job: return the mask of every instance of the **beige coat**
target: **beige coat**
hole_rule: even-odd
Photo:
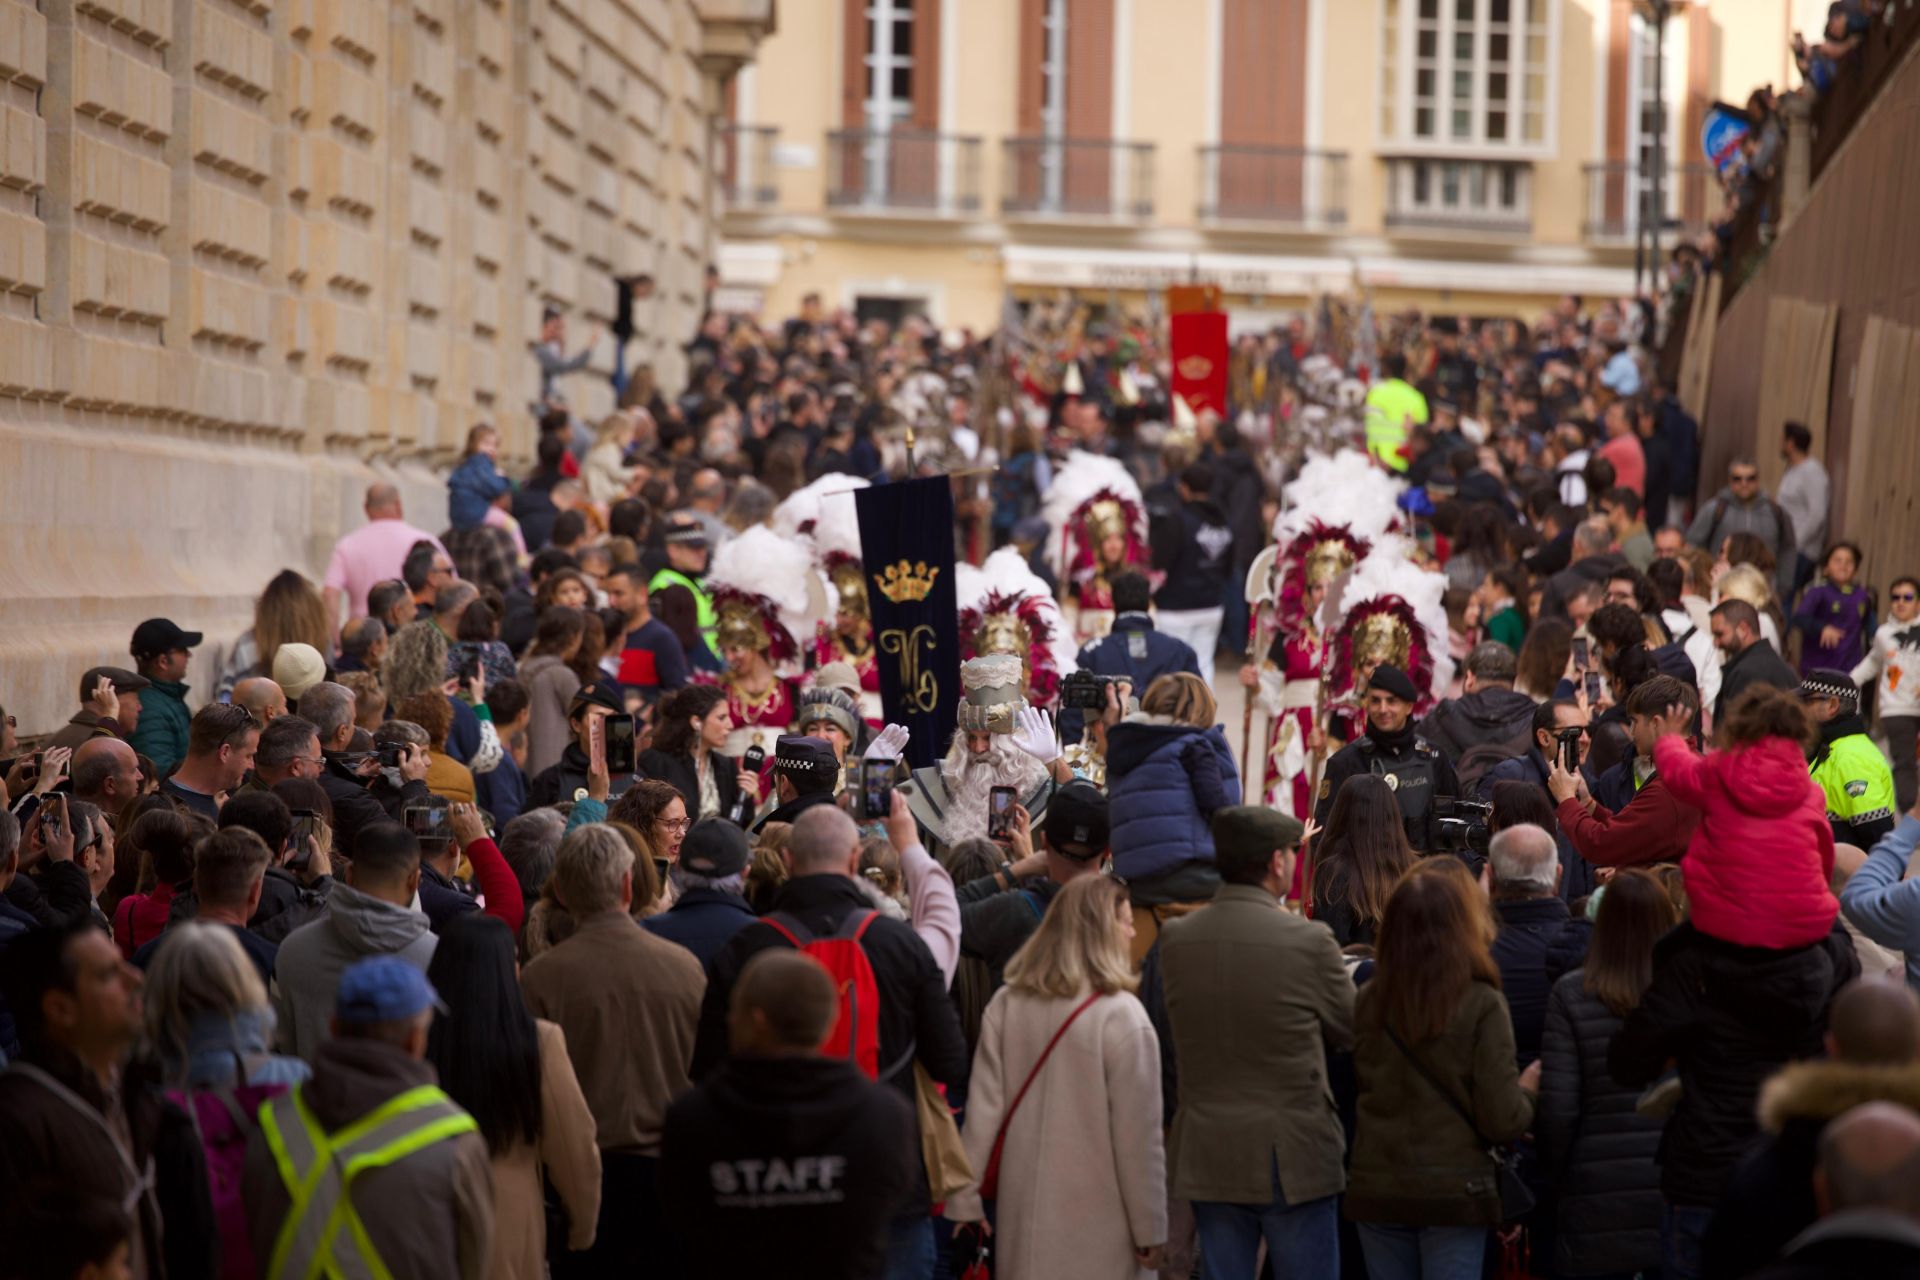
[[[1166,1242],[1167,1203],[1158,1039],[1138,999],[1124,993],[1100,998],[1074,1022],[1036,1078],[1009,1126],[1001,1163],[995,1243],[998,1280],[1117,1280],[1139,1276],[1134,1249]],[[974,1171],[984,1173],[1003,1115],[1052,1036],[1085,995],[1056,1000],[1002,987],[985,1010],[971,1077],[964,1140]],[[946,1216],[956,1221],[979,1218],[979,1197],[971,1190],[949,1200]]]
[[[497,1280],[542,1280],[545,1274],[546,1231],[542,1179],[543,1168],[551,1177],[569,1219],[569,1250],[589,1249],[596,1235],[601,1173],[594,1120],[576,1078],[562,1029],[552,1022],[536,1018],[541,1071],[541,1135],[537,1146],[522,1142],[492,1157],[495,1231],[489,1275]]]

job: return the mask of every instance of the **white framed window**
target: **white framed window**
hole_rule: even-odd
[[[866,11],[867,37],[865,113],[867,129],[884,132],[909,119],[912,113],[914,68],[912,55],[914,12],[913,0],[868,0]]]
[[[1379,127],[1382,145],[1395,149],[1453,154],[1516,154],[1542,158],[1552,152],[1555,110],[1548,82],[1557,52],[1560,0],[1381,0],[1383,33]]]
[[[1390,225],[1435,226],[1522,232],[1531,227],[1531,165],[1527,163],[1431,158],[1407,158],[1388,161],[1389,185],[1388,220]]]

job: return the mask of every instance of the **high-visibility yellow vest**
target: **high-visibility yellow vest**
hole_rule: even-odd
[[[1365,428],[1367,448],[1381,463],[1397,473],[1409,470],[1409,462],[1401,452],[1409,434],[1409,424],[1417,425],[1427,423],[1429,414],[1425,399],[1416,388],[1400,379],[1387,379],[1375,385],[1366,396]]]
[[[351,1194],[354,1177],[367,1170],[388,1166],[418,1151],[461,1134],[477,1132],[477,1122],[438,1088],[427,1084],[401,1094],[342,1130],[329,1134],[307,1106],[301,1086],[262,1105],[259,1115],[262,1133],[292,1201],[265,1273],[269,1280],[311,1280],[322,1275],[334,1280],[393,1280],[352,1204]]]
[[[658,592],[669,586],[678,585],[686,587],[692,594],[696,605],[697,627],[707,644],[717,652],[716,641],[717,615],[710,596],[699,582],[679,571],[669,567],[660,569],[649,582],[648,588],[650,595]]]

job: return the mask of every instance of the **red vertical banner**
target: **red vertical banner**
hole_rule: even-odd
[[[1172,314],[1169,318],[1171,347],[1172,392],[1183,397],[1194,412],[1209,409],[1224,417],[1227,412],[1229,350],[1227,314],[1219,311],[1198,311]]]

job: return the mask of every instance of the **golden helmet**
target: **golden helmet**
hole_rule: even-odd
[[[1096,545],[1110,535],[1125,536],[1128,531],[1128,522],[1124,507],[1117,499],[1098,499],[1088,504],[1083,519],[1088,538]]]
[[[745,600],[730,599],[719,603],[716,612],[716,643],[722,652],[730,648],[741,647],[765,654],[771,647],[771,640],[760,612]]]
[[[1352,664],[1355,674],[1385,662],[1406,669],[1410,655],[1412,637],[1405,623],[1390,613],[1382,612],[1364,618],[1354,632],[1352,647]]]
[[[870,613],[863,565],[859,560],[839,560],[828,568],[828,575],[838,594],[838,611],[866,619],[870,617]]]
[[[1345,541],[1338,539],[1328,539],[1313,545],[1305,560],[1305,581],[1308,586],[1325,585],[1353,567],[1355,559],[1352,549]]]

